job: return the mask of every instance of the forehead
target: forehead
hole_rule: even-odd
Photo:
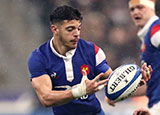
[[[129,5],[136,5],[140,4],[140,0],[130,0],[129,3]]]
[[[136,4],[131,6],[130,5],[130,9],[134,8],[145,7],[145,5],[141,4]]]
[[[66,27],[71,26],[80,26],[81,25],[81,21],[79,20],[64,20],[62,26]]]
[[[129,8],[133,8],[137,6],[142,5],[140,0],[130,0],[129,3]]]
[[[153,0],[130,0],[129,3],[129,8],[134,7],[136,5],[143,5],[149,7],[153,9],[155,8],[155,4]]]

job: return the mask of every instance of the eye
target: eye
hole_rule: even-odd
[[[81,27],[79,27],[78,29],[80,32],[81,28]]]
[[[140,5],[136,7],[140,10],[144,8],[144,6],[142,5]]]
[[[130,7],[130,11],[133,12],[134,10],[133,6],[131,9]]]
[[[66,30],[69,32],[73,31],[73,28],[70,28]]]
[[[75,28],[76,27],[69,27],[65,29],[69,32],[72,32]]]

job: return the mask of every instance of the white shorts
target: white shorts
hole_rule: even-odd
[[[160,102],[158,102],[158,103],[153,105],[149,110],[151,114],[152,115],[160,115]]]

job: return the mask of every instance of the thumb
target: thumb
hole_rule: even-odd
[[[84,70],[82,70],[83,75],[82,78],[81,83],[85,81],[87,78],[88,80],[87,76],[87,72]]]
[[[87,74],[86,70],[82,69],[84,70],[82,70],[83,76],[87,76]]]

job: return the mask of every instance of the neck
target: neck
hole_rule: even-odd
[[[66,52],[70,50],[65,49],[67,48],[65,47],[64,46],[59,40],[59,38],[55,37],[52,42],[52,44],[55,50],[60,54],[64,56],[66,56]]]

